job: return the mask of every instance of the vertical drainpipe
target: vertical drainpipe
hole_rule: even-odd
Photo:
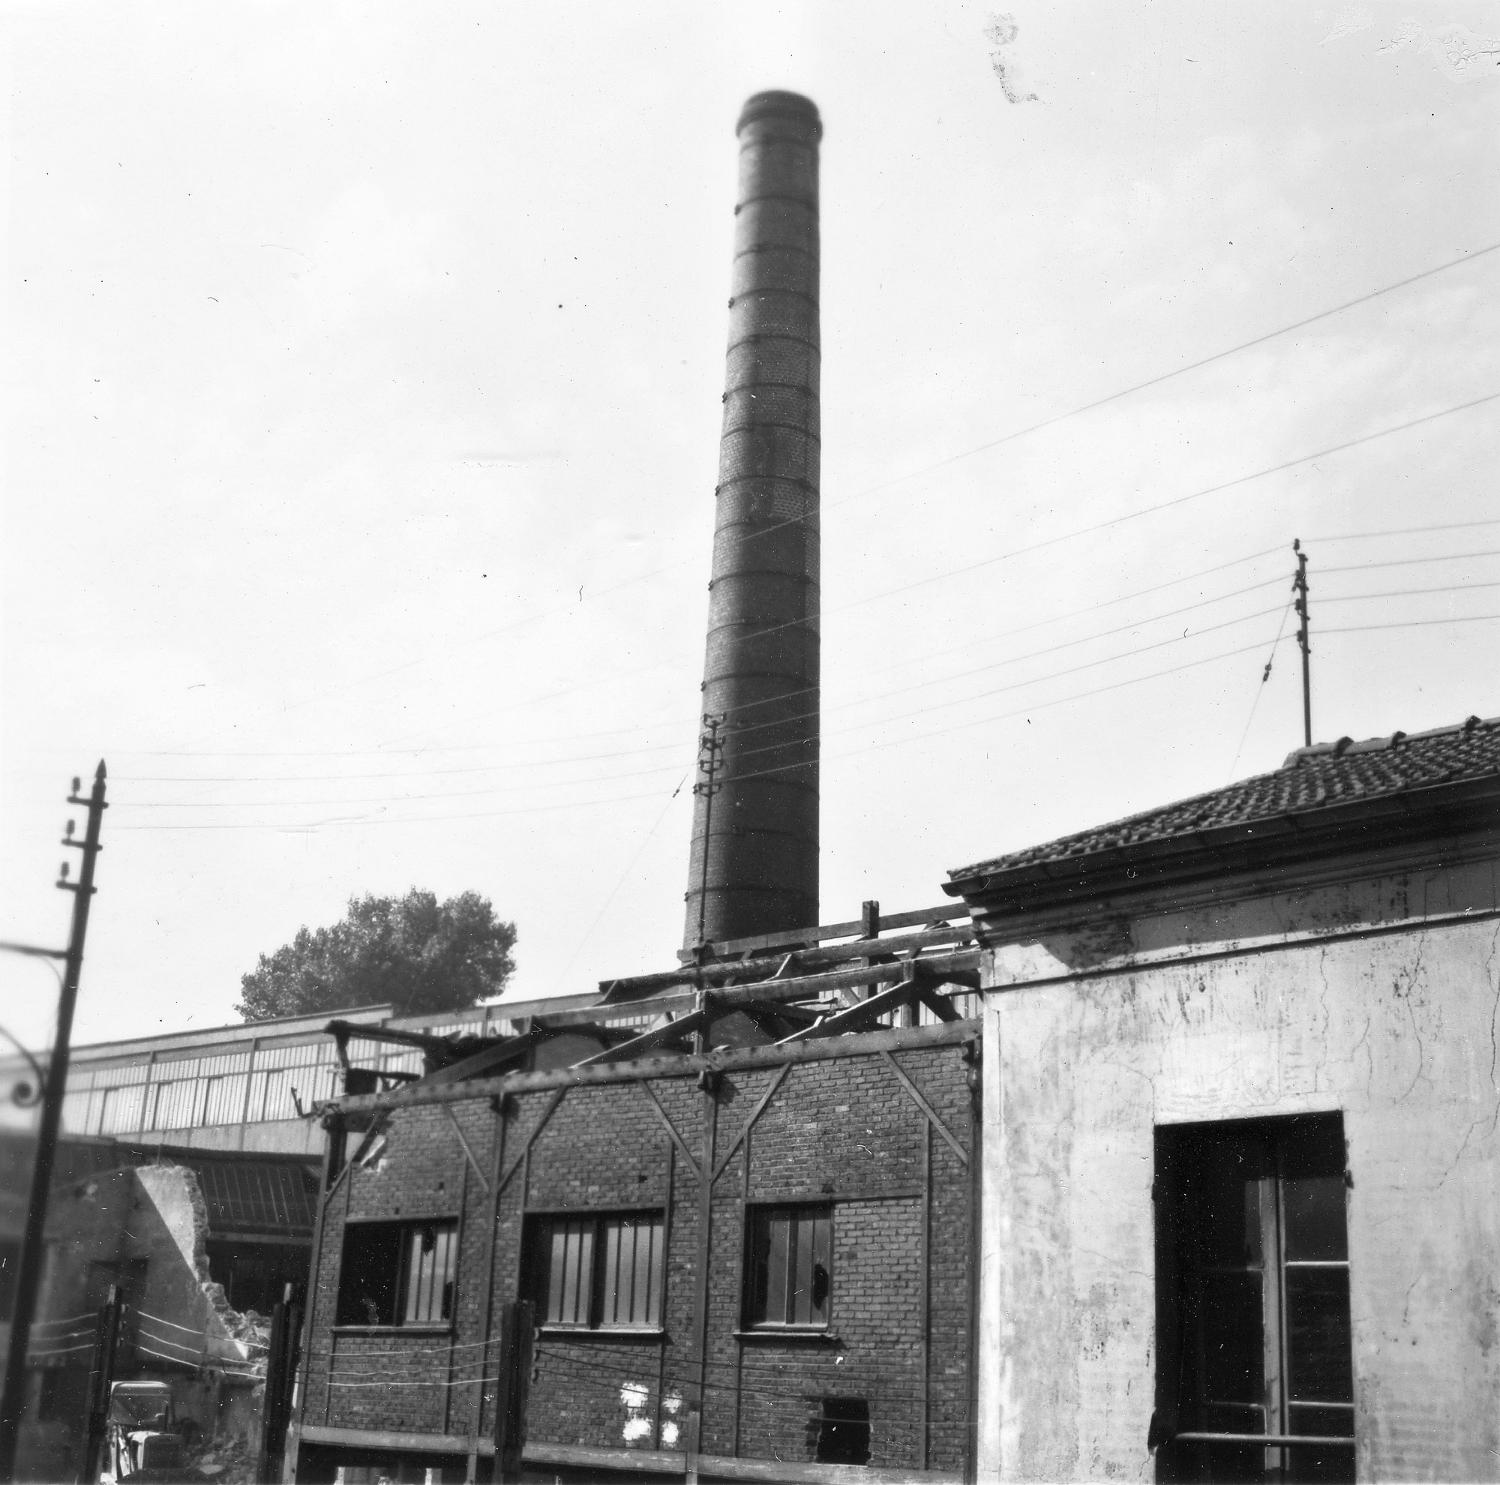
[[[690,858],[685,946],[815,924],[818,916],[820,342],[819,338],[818,111],[808,99],[789,92],[764,92],[749,98],[739,119],[740,164],[723,422],[702,706],[704,717],[722,719],[723,748],[709,789],[697,791]]]

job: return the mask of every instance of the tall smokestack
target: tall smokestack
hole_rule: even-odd
[[[728,352],[703,698],[705,733],[723,746],[703,749],[695,807],[685,930],[686,946],[816,924],[818,913],[819,601],[819,331],[818,144],[823,129],[813,102],[792,92],[764,92],[749,98],[739,120],[740,165]]]

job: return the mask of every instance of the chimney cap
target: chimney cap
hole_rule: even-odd
[[[754,94],[745,103],[735,130],[739,133],[750,123],[773,114],[792,120],[810,129],[811,138],[815,141],[821,138],[822,126],[817,106],[805,96],[789,91],[771,90]]]

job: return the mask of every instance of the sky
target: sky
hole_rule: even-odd
[[[54,888],[69,781],[107,762],[110,796],[73,1039],[80,1044],[233,1022],[240,977],[302,927],[335,922],[352,895],[478,890],[519,930],[512,996],[549,996],[673,964],[681,933],[724,359],[739,105],[765,87],[804,91],[822,110],[823,580],[822,920],[935,905],[950,869],[1276,768],[1302,738],[1300,658],[1288,609],[1296,539],[1309,554],[1314,738],[1412,732],[1499,713],[1500,513],[1491,490],[1500,447],[1500,22],[1492,6],[1169,3],[704,4],[68,3],[0,7],[5,136],[3,624],[0,643],[0,938],[60,947],[72,900]],[[0,1026],[34,1046],[50,1037],[58,989],[45,962],[0,955]]]

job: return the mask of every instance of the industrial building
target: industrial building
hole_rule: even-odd
[[[494,1074],[518,1038],[408,1084],[342,1100],[329,1110],[330,1152],[308,1312],[301,1406],[288,1446],[287,1479],[331,1479],[339,1468],[462,1479],[490,1473],[509,1436],[520,1464],[598,1478],[617,1471],[761,1479],[776,1460],[786,1479],[826,1479],[855,1464],[865,1479],[959,1481],[971,1451],[977,1085],[974,954],[961,908],[920,914],[919,931],[860,938],[862,921],[716,947],[715,962],[620,982],[611,993],[651,1010],[651,1029],[571,1064]],[[518,1299],[530,1305],[531,1360],[518,1362],[505,1318]],[[505,1416],[518,1368],[527,1376],[517,1417]],[[583,1009],[552,1020],[556,1032],[591,1024]]]

